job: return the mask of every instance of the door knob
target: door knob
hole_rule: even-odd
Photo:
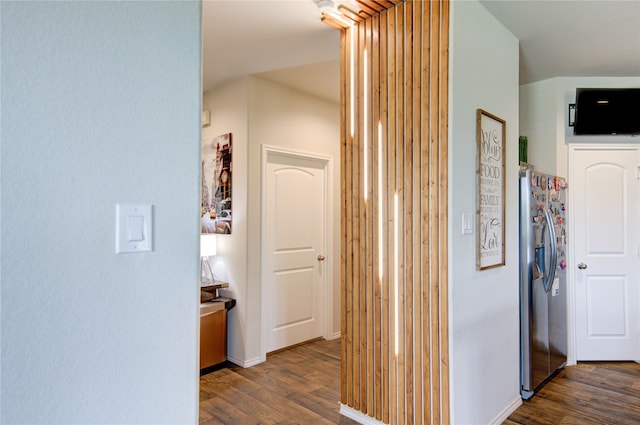
[[[320,261],[324,261],[325,259],[325,257],[324,256],[320,254],[319,256],[318,254],[317,260]]]
[[[584,263],[579,263],[577,267],[581,270],[587,269],[587,265]]]

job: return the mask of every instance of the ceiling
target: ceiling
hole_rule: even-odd
[[[337,102],[339,98],[339,32],[320,21],[321,16],[312,0],[204,0],[203,8],[203,91],[210,91],[236,78],[251,75],[266,79]],[[546,0],[480,0],[490,13],[520,40],[520,85],[560,76],[640,76],[640,0],[574,0],[570,1]]]
[[[321,16],[313,0],[205,0],[202,5],[203,21],[203,91],[209,91],[235,78],[250,75],[254,75],[337,101],[339,97],[339,31],[321,22]]]

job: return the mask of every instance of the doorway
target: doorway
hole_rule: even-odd
[[[325,259],[331,258],[332,234],[332,186],[331,182],[332,158],[321,154],[304,153],[272,146],[262,145],[262,268],[261,275],[262,289],[263,359],[267,353],[319,337],[327,337],[331,295],[329,279],[332,274],[332,262]]]
[[[605,361],[628,360],[640,360],[640,327],[639,323],[640,297],[640,272],[638,268],[638,257],[640,253],[640,165],[640,145],[609,146],[581,145],[570,149],[569,193],[573,209],[570,224],[574,247],[569,272],[573,274],[572,287],[569,292],[570,304],[574,306],[574,339],[574,355],[576,361],[601,360]]]

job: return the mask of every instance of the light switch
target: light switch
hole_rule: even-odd
[[[471,235],[473,232],[473,217],[472,215],[467,213],[463,213],[462,216],[462,235]]]
[[[116,204],[116,254],[124,253],[143,252],[152,251],[152,232],[153,228],[152,217],[152,205],[130,205]]]
[[[144,239],[144,216],[138,215],[133,216],[129,216],[127,225],[128,237],[128,241],[132,242],[141,241]]]

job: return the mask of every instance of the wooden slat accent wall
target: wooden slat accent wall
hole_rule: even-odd
[[[392,424],[449,424],[449,406],[447,262],[447,158],[449,3],[443,0],[388,3],[388,9],[379,11],[379,1],[375,13],[341,30],[341,91],[342,259],[342,403],[382,422]]]

